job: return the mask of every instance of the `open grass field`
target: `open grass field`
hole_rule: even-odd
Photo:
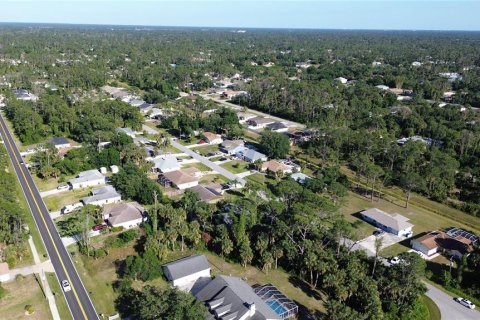
[[[66,301],[65,297],[59,284],[55,274],[53,273],[46,273],[46,277],[51,289],[52,293],[53,294],[55,298],[55,302],[61,319],[72,319],[72,317]]]
[[[62,183],[66,183],[69,179],[74,178],[74,176],[65,177],[57,179],[53,178],[46,179],[42,179],[40,178],[34,174],[32,174],[32,177],[39,191],[45,191],[55,189],[58,185]],[[65,181],[66,182],[61,182],[61,181]]]
[[[2,284],[2,287],[6,289],[7,294],[4,298],[0,300],[0,319],[11,320],[23,319],[36,320],[41,320],[52,319],[47,300],[46,299],[40,286],[33,275],[30,275],[20,280],[16,280]],[[26,305],[32,305],[35,312],[34,314],[27,316],[24,309]]]
[[[222,167],[231,172],[235,174],[241,173],[250,170],[248,169],[249,163],[246,162],[242,160],[234,160],[220,165]]]
[[[211,171],[211,169],[203,163],[198,162],[196,163],[192,163],[183,165],[182,168],[187,168],[194,167],[201,171]]]
[[[214,145],[204,144],[204,145],[197,147],[191,149],[200,152],[198,153],[204,156],[208,154],[208,153],[212,153],[219,152],[219,147],[218,145]]]
[[[43,199],[49,211],[57,211],[64,207],[65,205],[79,202],[81,198],[85,197],[89,195],[92,189],[83,189],[81,190],[76,190],[68,191],[48,196]]]

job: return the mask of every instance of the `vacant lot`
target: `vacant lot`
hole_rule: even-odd
[[[23,319],[39,320],[52,319],[47,300],[43,294],[42,290],[33,275],[30,275],[20,280],[15,280],[11,282],[2,284],[2,285],[7,291],[7,296],[0,300],[0,319],[10,320]],[[25,316],[25,305],[32,305],[35,311],[33,315]]]
[[[92,189],[85,189],[83,190],[73,190],[64,192],[46,197],[43,199],[45,203],[48,210],[51,211],[58,211],[66,205],[76,203],[80,201],[80,199],[89,195]]]
[[[213,145],[205,144],[199,147],[192,148],[192,150],[198,151],[198,153],[204,156],[208,154],[209,153],[214,153],[219,152],[219,146],[217,145]]]
[[[220,166],[235,174],[241,173],[249,170],[249,163],[246,162],[242,160],[235,160],[223,164]]]

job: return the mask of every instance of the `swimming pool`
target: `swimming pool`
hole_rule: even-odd
[[[278,301],[274,300],[269,300],[265,302],[274,312],[280,316],[281,316],[287,311]]]

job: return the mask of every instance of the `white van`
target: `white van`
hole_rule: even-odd
[[[61,209],[61,213],[64,214],[70,213],[74,211],[79,209],[79,208],[83,207],[83,203],[79,202],[80,203],[70,204],[72,205],[67,205],[63,208]]]

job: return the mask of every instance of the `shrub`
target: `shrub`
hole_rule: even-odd
[[[123,231],[124,228],[121,226],[117,227],[112,227],[110,230],[113,232],[118,232]]]
[[[1,285],[0,283],[0,299],[1,299],[6,296],[7,292],[6,289],[4,289]]]
[[[18,274],[15,276],[15,280],[19,282],[24,280],[25,278],[26,277],[21,274]]]
[[[35,312],[33,306],[31,305],[26,305],[24,309],[27,314],[29,314],[29,315],[34,313]]]

